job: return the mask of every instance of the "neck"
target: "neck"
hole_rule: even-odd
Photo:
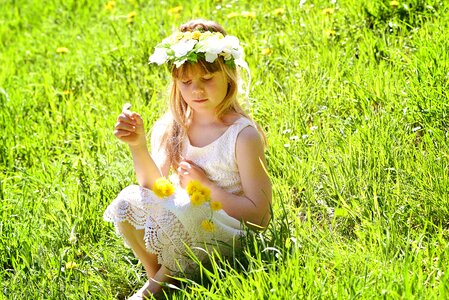
[[[213,124],[222,123],[222,121],[218,118],[219,117],[215,114],[208,113],[194,112],[192,116],[192,117],[191,121],[198,125],[209,125]]]

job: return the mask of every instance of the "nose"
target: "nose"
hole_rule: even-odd
[[[204,95],[204,89],[202,85],[203,84],[198,83],[194,83],[196,84],[193,84],[192,90],[192,94],[196,97]]]

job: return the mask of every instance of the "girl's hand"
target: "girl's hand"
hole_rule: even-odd
[[[132,112],[128,109],[124,109],[118,117],[117,122],[114,127],[114,135],[120,140],[126,143],[130,146],[146,145],[146,140],[145,131],[142,117],[136,112]]]
[[[195,180],[200,182],[205,186],[209,186],[211,183],[203,169],[198,166],[191,161],[187,160],[182,160],[184,161],[181,161],[177,170],[178,172],[181,187],[186,188],[187,185],[190,181]]]

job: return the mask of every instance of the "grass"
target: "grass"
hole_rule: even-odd
[[[384,298],[389,299],[443,299],[449,296],[448,258],[449,180],[449,119],[448,88],[449,80],[448,6],[445,1],[428,0],[384,1],[205,1],[183,4],[180,13],[169,10],[181,2],[116,1],[111,11],[106,8],[107,2],[85,1],[3,1],[0,7],[0,216],[0,256],[1,296],[6,299],[124,299],[144,282],[142,268],[102,216],[104,209],[120,190],[135,181],[130,157],[126,147],[113,137],[112,127],[123,103],[130,102],[143,114],[148,129],[165,109],[167,70],[146,64],[152,47],[182,22],[199,17],[215,19],[244,43],[253,78],[250,100],[253,117],[266,129],[269,142],[267,157],[274,188],[273,221],[265,234],[250,235],[238,260],[227,261],[220,258],[197,278],[184,280],[181,290],[169,292],[172,299],[310,299]],[[263,54],[266,47],[273,52],[269,55]]]

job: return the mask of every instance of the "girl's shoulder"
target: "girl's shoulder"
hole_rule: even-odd
[[[223,118],[223,122],[228,126],[239,125],[239,124],[243,125],[247,124],[248,125],[254,125],[254,122],[248,118],[243,115],[236,113],[230,113],[232,114],[225,115]]]

